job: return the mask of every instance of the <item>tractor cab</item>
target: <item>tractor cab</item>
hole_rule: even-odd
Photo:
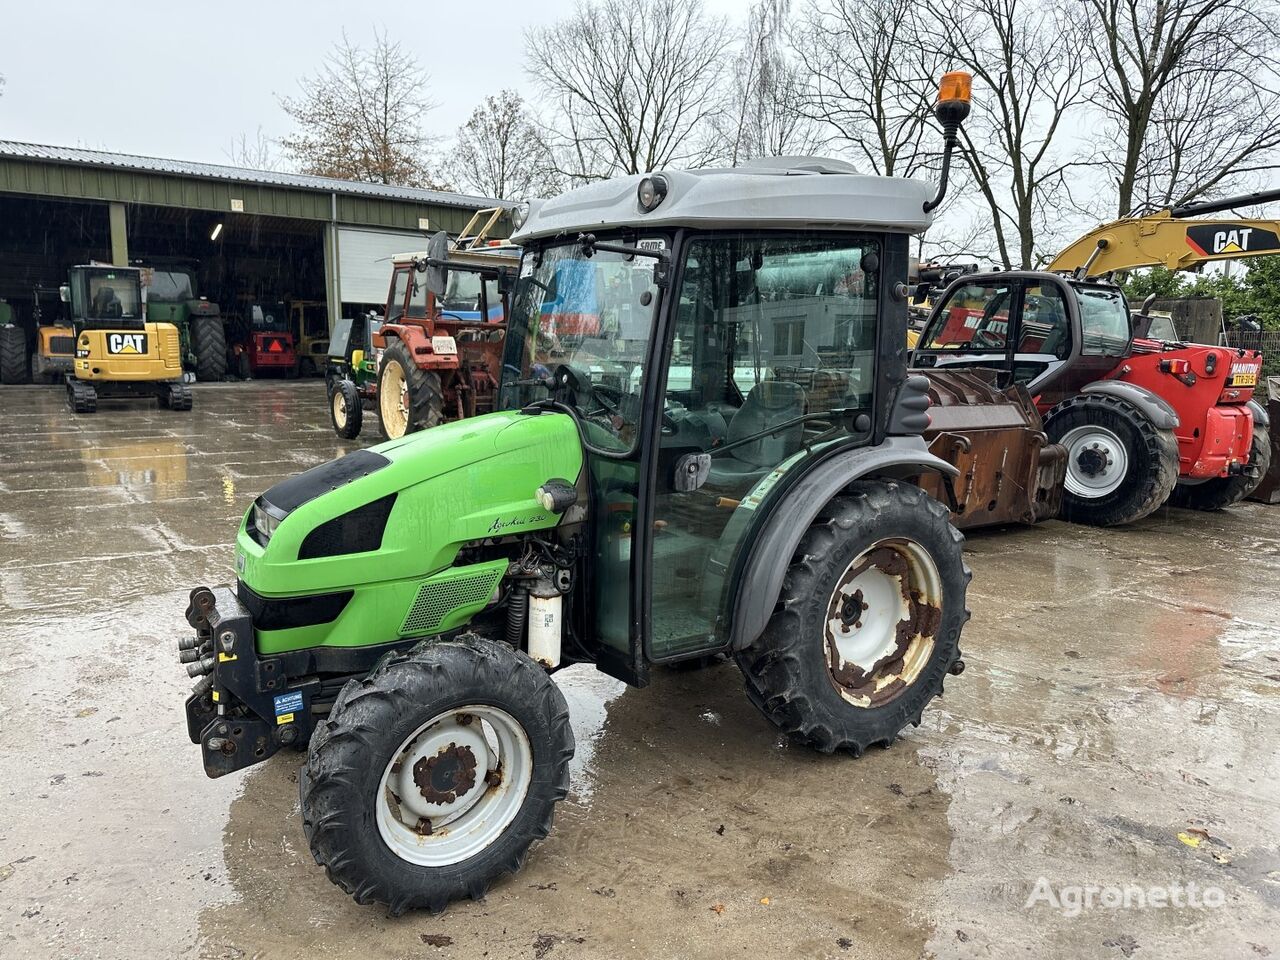
[[[514,238],[525,247],[508,325],[501,409],[572,417],[584,445],[586,477],[578,478],[588,510],[597,520],[590,548],[594,600],[578,629],[600,638],[600,656],[630,680],[644,677],[644,663],[712,654],[750,631],[734,608],[752,606],[742,583],[771,507],[821,461],[881,444],[890,430],[895,365],[907,321],[901,286],[906,277],[908,236],[924,221],[925,184],[892,180],[869,181],[837,162],[810,160],[793,167],[775,160],[732,170],[678,173],[636,181],[638,191],[582,216],[572,206],[582,191],[536,206]],[[734,196],[772,196],[787,215],[743,221],[705,213]]]

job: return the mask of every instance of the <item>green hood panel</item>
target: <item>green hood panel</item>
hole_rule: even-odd
[[[523,415],[517,412],[502,412],[444,425],[370,448],[391,463],[305,502],[280,521],[265,549],[247,532],[248,513],[241,525],[237,546],[237,574],[252,590],[265,597],[302,595],[426,577],[451,565],[461,544],[487,537],[553,527],[560,518],[543,510],[533,497],[538,486],[551,478],[577,479],[584,459],[576,425],[569,416],[560,414]],[[379,550],[299,561],[299,548],[307,534],[322,524],[390,494],[396,495]],[[391,638],[397,633],[406,610],[383,610]],[[371,634],[379,627],[367,624]]]

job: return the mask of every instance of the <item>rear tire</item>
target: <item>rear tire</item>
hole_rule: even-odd
[[[471,635],[456,640],[429,642],[389,659],[363,680],[349,682],[312,736],[309,756],[299,779],[303,824],[313,856],[334,882],[361,903],[385,903],[394,916],[414,907],[439,912],[453,899],[481,899],[494,879],[520,869],[530,845],[550,832],[555,804],[567,794],[574,744],[565,699],[547,673],[531,659],[507,646]],[[436,823],[420,813],[425,806]]]
[[[826,754],[841,749],[859,757],[870,745],[889,746],[908,723],[918,726],[925,706],[942,692],[946,673],[961,671],[959,634],[969,617],[964,601],[970,574],[962,555],[963,536],[950,524],[947,509],[916,486],[893,482],[859,481],[825,507],[800,541],[785,578],[778,606],[762,635],[735,656],[745,678],[749,698],[779,729]]]
[[[382,436],[387,439],[397,439],[409,433],[431,428],[443,422],[443,394],[440,376],[434,371],[422,369],[414,364],[407,345],[397,338],[385,350],[378,376],[378,411]]]
[[[1199,482],[1178,482],[1169,500],[1170,505],[1190,509],[1210,511],[1223,509],[1240,501],[1251,494],[1263,480],[1271,464],[1271,443],[1267,428],[1254,425],[1248,464],[1257,467],[1256,476],[1242,475],[1212,478]]]
[[[196,358],[196,376],[201,381],[221,381],[225,377],[227,370],[225,333],[221,316],[200,315],[190,319],[191,346]]]
[[[336,382],[329,392],[329,402],[331,422],[336,434],[342,439],[354,439],[359,436],[362,426],[363,409],[357,386],[353,381],[344,379]]]
[[[1158,428],[1139,409],[1119,398],[1100,394],[1083,394],[1068,399],[1049,412],[1044,426],[1050,441],[1067,446],[1067,472],[1060,516],[1067,521],[1103,527],[1125,525],[1146,517],[1166,502],[1178,479],[1179,465],[1177,441],[1172,430]]]
[[[27,343],[24,329],[15,325],[0,326],[0,384],[10,385],[29,383],[30,375],[28,364]]]

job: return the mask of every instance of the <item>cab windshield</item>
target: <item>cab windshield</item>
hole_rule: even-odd
[[[505,343],[503,400],[505,408],[516,408],[550,395],[549,387],[539,382],[564,364],[574,370],[581,388],[570,398],[590,444],[609,451],[626,452],[634,446],[641,411],[640,398],[658,291],[653,279],[654,259],[597,250],[588,258],[578,244],[566,244],[525,251],[512,304],[512,316]]]

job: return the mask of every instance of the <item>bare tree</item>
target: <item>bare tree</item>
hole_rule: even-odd
[[[802,14],[794,31],[793,44],[810,84],[803,108],[808,117],[830,129],[836,141],[845,145],[869,172],[890,176],[911,176],[934,164],[938,148],[931,142],[932,128],[930,108],[946,60],[939,41],[930,36],[930,24],[917,0],[815,0]]]
[[[255,170],[270,171],[278,169],[279,163],[273,142],[264,135],[262,128],[258,127],[255,135],[251,137],[244,132],[232,138],[230,146],[225,152],[228,159],[233,165]]]
[[[639,7],[621,0],[586,0],[565,20],[526,33],[528,72],[557,118],[553,126],[557,166],[565,176],[578,182],[623,174],[634,174],[673,165],[696,166],[706,162],[718,150],[710,123],[720,111],[722,62],[730,39],[725,20],[707,16],[700,0],[653,0]]]
[[[807,82],[805,70],[788,58],[784,41],[791,0],[759,0],[750,7],[740,49],[734,61],[730,78],[730,102],[720,122],[730,164],[757,157],[807,154],[818,144],[818,124],[803,111]]]
[[[1074,206],[1070,193],[1071,180],[1086,168],[1087,160],[1069,134],[1067,118],[1079,112],[1093,81],[1085,66],[1086,28],[1080,17],[1052,0],[971,0],[946,38],[951,58],[974,75],[974,113],[961,132],[962,151],[973,181],[988,206],[995,248],[1004,266],[1031,269],[1049,252],[1043,248],[1054,237],[1064,209]],[[940,18],[955,6],[939,7],[934,12]]]
[[[363,49],[343,35],[315,75],[300,80],[301,96],[280,98],[282,107],[299,127],[297,132],[281,139],[282,147],[304,173],[370,182],[410,185],[431,185],[424,159],[429,141],[423,130],[423,119],[435,105],[426,95],[428,76],[415,58],[384,33],[376,34],[372,49]]]
[[[554,170],[554,161],[540,129],[534,122],[523,99],[514,90],[503,90],[496,96],[487,97],[474,111],[468,121],[458,129],[456,141],[445,165],[446,172],[458,186],[484,196],[502,199],[521,199],[537,196],[547,196],[559,192],[560,182]]]
[[[1276,36],[1280,26],[1280,11],[1273,0],[1083,0],[1095,24],[1088,45],[1102,75],[1094,101],[1111,125],[1113,147],[1104,158],[1115,179],[1119,216],[1141,208],[1182,202],[1239,184],[1252,173],[1280,168],[1280,81],[1277,74]]]

